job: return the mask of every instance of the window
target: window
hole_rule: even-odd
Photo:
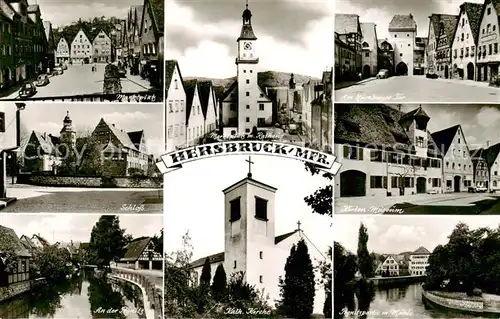
[[[264,104],[262,103],[260,104],[259,105],[259,109],[260,111],[264,111]]]
[[[167,134],[168,138],[172,138],[172,136],[173,126],[171,125],[168,126],[168,130]]]
[[[494,175],[497,176],[498,175],[498,171],[494,171]]]
[[[233,264],[233,268],[236,269],[237,267],[237,261],[235,260]]]
[[[417,137],[416,141],[417,147],[419,147],[423,148],[424,146],[424,137],[418,136],[420,137]]]
[[[400,53],[400,57],[404,56],[403,55],[403,53]]]
[[[240,201],[240,197],[237,198],[230,201],[230,222],[233,222],[239,220],[241,217]]]
[[[489,8],[491,7],[487,8],[487,15],[490,15],[491,13],[491,8]]]
[[[245,131],[245,133],[250,133],[250,129],[248,128],[246,128]]]
[[[365,57],[369,57],[369,52],[365,52]]]
[[[490,43],[488,47],[489,50],[488,55],[491,55],[492,53],[492,44]]]
[[[351,146],[347,145],[344,145],[344,158],[347,158],[353,160],[363,160],[363,149],[361,148]]]
[[[247,91],[246,94],[247,97],[250,96],[250,92]]]
[[[250,82],[250,80],[248,78],[246,81],[246,84],[249,84]]]
[[[264,126],[265,124],[265,118],[258,118],[257,121],[257,125],[260,126]]]
[[[262,283],[263,283],[263,277],[261,274],[259,277],[259,282]]]
[[[493,49],[495,55],[496,54],[498,53],[498,43],[494,43],[494,51]]]
[[[267,221],[267,203],[268,201],[264,199],[259,197],[255,197],[255,217],[258,219]]]
[[[371,150],[370,153],[370,160],[373,162],[385,162],[385,155],[386,153],[380,150]]]
[[[259,258],[262,259],[263,259],[263,253],[261,250],[259,253]]]
[[[370,176],[370,188],[386,188],[387,186],[387,177],[385,176]]]
[[[178,81],[176,78],[174,81],[175,88],[177,91],[178,87]]]
[[[246,121],[247,123],[250,122],[250,117],[246,117]]]
[[[250,109],[250,105],[246,105],[246,109]]]
[[[491,29],[491,24],[487,24],[486,32],[489,33],[490,33]]]

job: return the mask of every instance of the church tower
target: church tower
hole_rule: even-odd
[[[251,133],[253,128],[257,126],[257,122],[259,107],[258,101],[260,96],[260,92],[257,80],[257,65],[259,61],[255,48],[257,38],[254,33],[251,22],[252,14],[248,7],[248,2],[247,0],[246,8],[243,12],[242,17],[242,26],[240,35],[237,40],[238,46],[238,55],[236,59],[237,71],[238,95],[238,134],[242,135]]]
[[[224,268],[229,277],[231,273],[244,272],[245,280],[261,290],[276,280],[265,275],[269,273],[269,267],[275,264],[275,256],[274,252],[275,246],[275,193],[277,189],[254,179],[251,173],[252,159],[248,158],[249,172],[247,177],[223,190],[225,201],[225,212],[224,216],[225,232],[225,247]]]
[[[67,111],[67,114],[64,119],[63,123],[63,127],[60,132],[60,137],[61,143],[67,144],[68,146],[75,147],[76,145],[76,132],[73,128],[72,123],[72,121],[69,115],[69,111]]]

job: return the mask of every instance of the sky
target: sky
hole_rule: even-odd
[[[429,16],[433,13],[451,14],[458,15],[460,10],[459,7],[465,0],[421,0],[417,1],[403,0],[373,0],[369,1],[363,0],[335,0],[335,5],[336,13],[347,13],[358,14],[360,18],[360,22],[374,22],[377,26],[376,30],[378,39],[389,38],[388,26],[393,16],[397,14],[404,15],[412,14],[417,24],[417,36],[422,37],[428,37]],[[484,0],[467,0],[467,2],[478,3],[484,3]]]
[[[166,174],[164,184],[165,242],[166,252],[171,253],[180,249],[182,236],[188,231],[190,235],[194,249],[193,254],[193,260],[224,251],[224,196],[222,190],[246,177],[248,170],[247,156],[231,155],[195,161],[185,164],[183,168]],[[278,189],[275,196],[275,209],[276,215],[275,232],[276,236],[296,230],[298,221],[302,222],[300,227],[316,247],[324,254],[332,244],[331,227],[331,218],[312,213],[311,209],[305,204],[303,198],[311,194],[320,187],[327,185],[328,181],[321,177],[311,175],[306,171],[302,162],[291,159],[260,155],[251,157],[253,164],[251,170],[254,179]]]
[[[23,235],[30,237],[34,234],[38,234],[52,244],[56,242],[69,242],[72,240],[75,242],[89,242],[92,229],[95,224],[99,219],[101,215],[91,214],[58,214],[54,215],[26,214],[2,214],[0,217],[0,225],[11,228],[15,231],[19,238]],[[163,224],[163,215],[145,215],[129,214],[129,215],[119,215],[120,227],[126,229],[125,234],[130,234],[135,238],[143,236],[150,236],[159,235]]]
[[[471,230],[483,227],[497,228],[500,223],[500,216],[456,216],[452,215],[430,216],[383,216],[335,215],[333,227],[334,231],[334,239],[341,244],[352,253],[356,254],[358,242],[358,234],[360,223],[363,222],[368,231],[369,238],[367,244],[369,252],[375,252],[381,254],[387,254],[392,253],[396,254],[407,251],[413,251],[422,246],[432,252],[437,245],[448,243],[448,237],[459,222],[465,222]]]
[[[22,140],[33,131],[59,136],[67,110],[73,122],[77,135],[92,132],[97,125],[101,117],[110,123],[125,131],[135,131],[144,130],[149,153],[158,157],[164,153],[163,132],[164,132],[162,120],[163,116],[163,104],[127,104],[119,103],[101,104],[89,103],[85,104],[79,103],[26,103],[26,109],[21,111],[21,128]],[[15,145],[16,128],[15,119],[16,105],[11,102],[0,102],[0,110],[4,109],[6,113],[6,133],[0,134],[0,147],[9,147]]]
[[[143,4],[143,0],[68,0],[28,0],[28,5],[39,4],[43,21],[49,21],[56,27],[60,27],[68,25],[76,21],[80,18],[83,20],[87,20],[96,17],[106,16],[107,18],[114,17],[125,19],[130,6]]]
[[[490,146],[495,144],[500,143],[500,131],[497,124],[500,123],[500,105],[462,104],[422,104],[423,108],[430,118],[428,125],[428,130],[432,133],[460,124],[466,139],[469,149],[477,149],[486,146],[487,141],[490,141]],[[402,107],[402,112],[408,112],[418,107],[418,104],[407,104]]]
[[[261,71],[270,70],[320,77],[325,68],[333,66],[333,0],[249,0],[249,8],[252,13],[252,24],[254,33],[258,39],[255,45],[259,59],[259,67]],[[226,0],[210,1],[188,0],[166,0],[166,58],[178,60],[182,75],[186,77],[199,77],[224,78],[236,76],[235,60],[237,52],[237,42],[241,29],[243,12],[245,8],[245,0]]]

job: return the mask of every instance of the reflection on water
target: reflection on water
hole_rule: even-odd
[[[482,317],[475,317],[470,314],[466,314],[428,307],[422,302],[422,288],[420,283],[405,285],[389,288],[375,288],[369,284],[361,285],[346,289],[344,300],[337,300],[344,305],[344,311],[339,311],[343,307],[338,307],[339,313],[337,313],[336,318],[354,318],[359,319],[382,318],[421,318],[425,319],[438,318],[473,318],[478,319]],[[336,309],[338,304],[334,304]]]
[[[28,293],[17,296],[10,300],[0,303],[0,319],[29,318],[39,319],[46,318],[86,318],[141,319],[145,318],[144,307],[141,290],[137,286],[121,281],[98,278],[94,277],[92,272],[85,272],[80,275],[57,285],[41,285],[34,288]]]

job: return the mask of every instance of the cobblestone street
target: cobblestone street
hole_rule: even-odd
[[[92,72],[92,64],[77,65],[68,65],[68,69],[61,75],[54,76],[50,77],[50,82],[47,86],[37,87],[37,92],[33,97],[35,98],[61,96],[67,96],[89,94],[102,94],[103,89],[104,71],[106,64],[96,64],[97,72]],[[121,79],[122,93],[131,93],[147,91],[151,88],[148,79],[143,79],[139,76],[132,76],[127,72],[127,77]],[[18,98],[18,90],[3,99],[14,99]]]
[[[346,88],[340,89],[335,91],[335,101],[355,103],[362,102],[371,103],[393,103],[416,102],[423,103],[446,102],[458,102],[465,103],[469,102],[488,103],[497,103],[500,98],[500,88],[491,87],[485,82],[481,82],[465,80],[433,79],[429,79],[424,76],[395,76],[387,79],[375,79],[371,78],[357,83]]]

